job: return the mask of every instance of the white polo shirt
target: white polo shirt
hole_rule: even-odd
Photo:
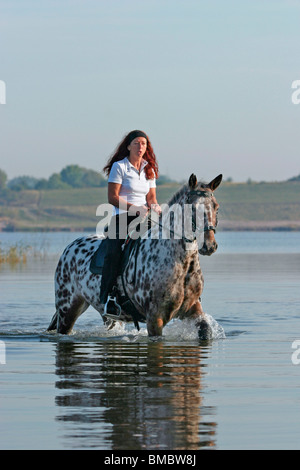
[[[148,193],[150,188],[156,187],[156,179],[146,179],[146,174],[144,169],[148,162],[142,159],[141,167],[139,172],[131,163],[126,156],[123,160],[113,163],[108,179],[108,183],[117,183],[121,185],[119,196],[126,198],[129,203],[140,206],[141,205],[146,205],[146,196]],[[114,215],[127,211],[114,207]]]

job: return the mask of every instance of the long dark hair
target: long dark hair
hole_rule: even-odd
[[[128,156],[129,156],[129,152],[128,147],[131,142],[135,137],[138,133],[139,135],[143,134],[147,140],[147,148],[145,153],[143,157],[148,163],[145,167],[144,172],[145,170],[146,178],[149,179],[158,178],[158,166],[155,154],[151,143],[147,135],[141,131],[134,130],[125,136],[118,146],[113,155],[109,159],[107,163],[103,169],[103,172],[108,176],[111,170],[112,165],[116,162],[121,160]]]

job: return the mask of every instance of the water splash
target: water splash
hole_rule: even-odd
[[[116,341],[129,342],[127,343],[161,340],[169,342],[175,341],[178,342],[191,342],[199,341],[198,334],[194,321],[176,319],[167,324],[163,331],[163,336],[160,338],[149,338],[145,324],[140,324],[140,330],[137,330],[133,324],[117,323],[111,330],[107,330],[103,323],[96,327],[92,322],[74,329],[71,334],[67,335],[59,334],[55,331],[47,331],[41,328],[35,329],[15,329],[0,332],[0,338],[24,340],[32,340],[62,342],[83,342]],[[211,316],[206,314],[210,326],[212,331],[212,340],[225,339],[225,333],[223,327]]]
[[[138,330],[131,324],[118,323],[110,330],[106,330],[105,326],[102,325],[96,328],[92,328],[74,330],[69,336],[53,334],[56,338],[62,341],[90,341],[95,340],[99,341],[112,340],[120,340],[123,342],[129,342],[148,341],[149,339],[147,329],[144,324],[140,325],[140,330]],[[198,331],[195,325],[194,321],[182,320],[173,320],[164,328],[163,333],[162,340],[167,341],[188,342],[193,341],[199,341],[198,335]],[[225,333],[223,328],[212,316],[208,315],[206,316],[212,331],[212,340],[225,339]]]
[[[168,340],[187,341],[198,341],[198,331],[195,327],[194,321],[188,320],[175,320],[167,325],[164,330],[164,334]],[[207,319],[212,331],[212,340],[225,339],[225,332],[222,326],[210,315],[206,314]]]

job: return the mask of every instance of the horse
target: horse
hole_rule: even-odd
[[[209,183],[199,182],[193,173],[189,179],[171,198],[166,206],[173,210],[173,228],[168,230],[173,236],[162,239],[161,234],[165,226],[160,217],[158,222],[152,224],[149,231],[140,236],[138,249],[131,254],[122,274],[117,279],[117,290],[126,294],[140,315],[140,320],[146,324],[149,337],[161,337],[164,326],[175,318],[191,320],[197,329],[199,338],[203,340],[212,338],[212,332],[207,316],[202,309],[201,298],[204,282],[203,274],[200,265],[199,254],[209,256],[217,250],[215,235],[219,205],[213,193],[222,182],[222,175],[217,176]],[[55,330],[60,334],[70,334],[77,319],[90,305],[100,313],[105,325],[110,330],[117,322],[104,316],[104,306],[99,302],[101,281],[101,275],[91,273],[90,268],[91,259],[102,241],[98,234],[78,238],[67,246],[60,258],[55,273],[55,302],[56,310],[47,331]],[[182,236],[176,236],[184,220],[177,210],[186,207],[191,207],[189,225]],[[202,207],[203,225],[198,231],[195,216],[198,207]],[[132,317],[122,310],[122,321],[133,322]],[[196,238],[201,232],[203,239],[200,248]]]

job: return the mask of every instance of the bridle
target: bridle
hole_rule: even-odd
[[[169,229],[170,233],[174,236],[175,235],[179,236],[183,241],[187,243],[193,243],[196,239],[198,234],[209,231],[213,231],[215,234],[216,230],[217,222],[218,222],[216,217],[216,224],[214,225],[210,225],[204,226],[204,228],[199,230],[196,225],[194,216],[193,218],[192,216],[192,229],[195,234],[194,238],[192,240],[184,236],[185,235],[180,236],[172,229],[171,228]],[[191,200],[194,196],[208,198],[212,198],[214,193],[210,192],[201,190],[191,190],[188,194],[187,202],[188,204],[192,204]],[[157,224],[161,229],[165,228],[160,220],[159,222],[158,222],[151,218],[151,222],[153,222]]]
[[[188,195],[188,204],[191,204],[191,197],[195,195],[199,197],[211,198],[212,199],[214,195],[213,192],[210,192],[198,190],[191,190]],[[216,232],[216,228],[218,221],[216,217],[216,224],[214,225],[208,225],[202,230],[203,232],[210,231]],[[193,231],[197,230],[196,229],[195,223],[194,219],[192,219],[192,223]]]

